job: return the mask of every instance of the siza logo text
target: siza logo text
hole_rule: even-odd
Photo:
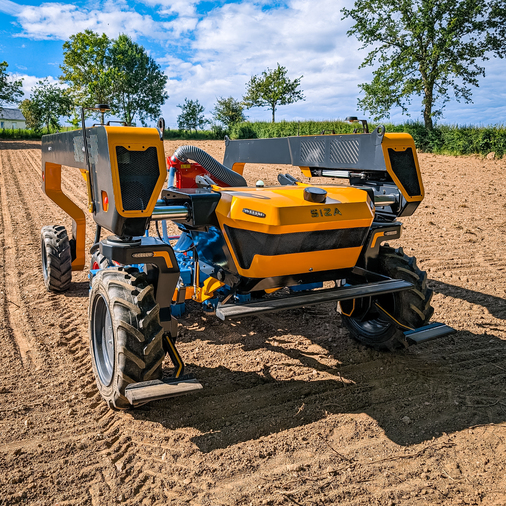
[[[339,215],[343,215],[342,214],[337,207],[333,209],[331,208],[311,209],[311,216],[314,218],[323,217],[327,217]]]

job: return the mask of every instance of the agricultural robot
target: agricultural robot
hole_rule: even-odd
[[[166,162],[163,144],[163,119],[156,128],[102,125],[85,128],[80,130],[42,136],[42,186],[46,194],[74,220],[70,236],[62,225],[45,226],[41,231],[42,269],[46,289],[62,293],[70,287],[72,272],[85,269],[85,213],[61,191],[62,166],[80,168],[88,189],[88,209],[96,224],[96,236],[90,251],[89,338],[93,369],[101,396],[112,409],[121,409],[203,388],[197,379],[185,374],[185,365],[177,349],[177,318],[185,312],[185,301],[194,300],[223,320],[334,302],[351,337],[378,350],[393,350],[446,335],[454,330],[442,323],[430,323],[432,291],[426,286],[426,274],[417,267],[415,259],[384,243],[401,237],[401,223],[396,219],[412,215],[425,196],[413,138],[405,133],[387,133],[381,125],[371,133],[305,136],[269,139],[227,140],[223,164],[195,146],[181,146]],[[267,187],[260,183],[249,187],[242,173],[246,163],[297,165],[307,177],[344,178],[350,184],[305,184],[289,173],[278,176],[279,185]],[[167,353],[175,367],[171,378],[162,377],[162,363]],[[177,223],[178,236],[168,236],[167,221]],[[101,238],[104,229],[112,235]]]

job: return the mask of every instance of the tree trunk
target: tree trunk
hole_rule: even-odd
[[[429,130],[433,129],[432,109],[433,99],[433,85],[427,83],[425,87],[424,108],[424,113],[423,111],[425,128]]]
[[[276,104],[272,105],[272,123],[275,123],[275,105]]]

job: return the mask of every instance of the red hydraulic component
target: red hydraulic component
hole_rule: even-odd
[[[209,173],[203,166],[197,163],[188,161],[183,162],[174,156],[170,157],[167,157],[167,163],[169,170],[173,167],[175,170],[175,187],[179,189],[182,188],[197,188],[198,186],[195,180],[197,175],[208,176],[219,186],[224,187],[230,186]]]

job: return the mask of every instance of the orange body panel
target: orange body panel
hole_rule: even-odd
[[[84,270],[85,262],[85,236],[86,222],[84,212],[65,195],[61,188],[61,165],[55,164],[50,162],[46,162],[43,171],[43,189],[50,199],[52,200],[71,217],[75,225],[76,253],[76,257],[72,263],[72,271]]]
[[[159,137],[158,129],[154,128],[118,127],[111,127],[106,127],[110,161],[110,165],[112,170],[112,178],[116,211],[123,217],[141,217],[150,216],[153,211],[167,175],[163,144]],[[159,176],[155,188],[147,205],[145,210],[124,210],[123,208],[116,150],[118,146],[134,151],[144,151],[151,147],[156,147],[158,160],[159,172]]]
[[[326,203],[315,203],[304,200],[304,188],[311,185],[300,185],[268,188],[221,188],[221,198],[216,209],[216,214],[226,241],[240,275],[252,278],[263,278],[348,268],[355,266],[361,251],[361,247],[344,247],[320,251],[298,252],[268,256],[257,252],[248,268],[241,267],[225,227],[267,234],[282,235],[296,233],[309,233],[317,231],[328,231],[347,230],[356,228],[369,229],[374,217],[373,206],[366,192],[357,188],[332,186],[319,186],[327,191]]]
[[[383,136],[382,148],[384,156],[386,168],[388,173],[394,182],[401,191],[407,202],[421,202],[424,197],[424,189],[417,157],[415,144],[411,135],[406,133],[388,133]],[[411,196],[407,193],[402,184],[392,169],[388,152],[388,148],[398,151],[404,151],[409,148],[412,149],[420,190],[420,195],[415,195]]]

